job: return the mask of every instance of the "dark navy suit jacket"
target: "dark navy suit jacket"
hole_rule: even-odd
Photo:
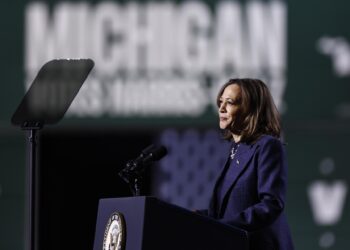
[[[221,172],[216,182],[210,205],[208,211],[208,215],[224,223],[238,227],[248,231],[250,236],[250,249],[259,250],[289,250],[294,249],[287,221],[284,213],[286,192],[287,174],[287,165],[284,147],[280,140],[272,136],[264,135],[257,140],[254,144],[241,143],[234,158],[229,165],[230,170],[226,172],[228,178],[224,178],[224,168]],[[218,186],[225,180],[229,182],[221,186],[221,200],[217,199]]]

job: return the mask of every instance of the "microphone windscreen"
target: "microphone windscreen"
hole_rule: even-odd
[[[166,148],[163,146],[161,146],[155,150],[152,154],[152,159],[157,161],[158,160],[159,160],[164,157],[167,153],[168,152]]]
[[[146,155],[152,153],[156,148],[154,144],[152,144],[150,145],[144,149],[143,149],[141,153],[144,155]]]

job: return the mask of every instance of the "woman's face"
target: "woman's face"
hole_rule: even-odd
[[[219,115],[219,127],[222,129],[229,129],[231,125],[235,121],[239,108],[240,104],[241,92],[239,85],[235,84],[231,84],[226,87],[223,92],[219,100],[219,107],[218,111]]]

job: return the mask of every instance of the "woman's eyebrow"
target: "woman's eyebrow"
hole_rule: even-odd
[[[236,101],[232,98],[229,97],[225,98],[225,100],[227,100]]]

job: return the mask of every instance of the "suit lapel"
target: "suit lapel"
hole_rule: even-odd
[[[241,175],[248,165],[248,163],[252,156],[254,152],[256,147],[253,146],[255,145],[250,145],[243,143],[241,143],[233,160],[232,160],[230,165],[226,173],[226,174],[230,175],[228,176],[230,180],[231,184],[226,186],[227,187],[221,191],[224,193],[224,198],[220,203],[219,215],[221,215],[222,211],[222,209],[226,206],[224,205],[226,202],[230,191],[236,183],[238,179]],[[220,178],[222,182],[223,177],[221,173]]]
[[[220,205],[221,204],[217,204],[217,191],[218,185],[224,176],[225,170],[225,168],[229,159],[230,158],[227,158],[223,166],[219,172],[219,174],[216,179],[214,183],[213,193],[211,197],[209,213],[210,216],[215,217],[217,216],[216,211],[218,211],[217,209]],[[227,147],[227,151],[226,155],[229,155],[230,151],[232,147],[232,143],[229,143]]]

